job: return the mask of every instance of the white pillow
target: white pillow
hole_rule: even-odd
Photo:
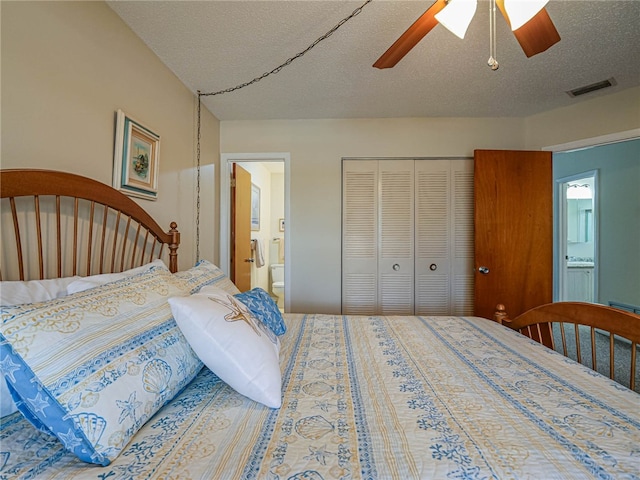
[[[41,280],[21,281],[4,281],[0,282],[0,306],[6,306],[33,303],[55,299],[66,295],[68,285],[82,277],[76,276],[71,277]]]
[[[116,281],[125,278],[149,271],[152,267],[157,266],[167,268],[164,262],[160,259],[155,260],[142,266],[117,273],[101,274],[84,277],[80,277],[69,284],[66,289],[67,294],[71,294],[83,291],[98,286]]]
[[[192,348],[204,364],[232,388],[253,400],[272,408],[279,408],[281,404],[281,374],[279,364],[279,351],[280,345],[278,337],[249,311],[247,307],[232,295],[214,286],[205,286],[197,293],[187,297],[171,297],[169,301],[174,318]]]

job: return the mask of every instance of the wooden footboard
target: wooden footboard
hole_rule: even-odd
[[[180,238],[176,223],[172,221],[169,232],[165,232],[146,211],[130,198],[110,186],[92,179],[56,170],[0,170],[0,187],[2,202],[0,212],[2,229],[0,239],[0,280],[23,280],[57,278],[76,275],[86,276],[95,274],[120,272],[149,262],[157,258],[164,259],[172,272],[177,271],[177,254]]]
[[[603,305],[578,302],[556,302],[539,306],[528,311],[513,319],[509,319],[505,306],[501,304],[496,307],[495,320],[567,356],[574,357],[578,362],[589,366],[598,372],[598,352],[602,352],[602,337],[597,342],[597,336],[603,334],[608,345],[609,378],[619,381],[616,375],[616,352],[629,350],[628,382],[620,382],[634,390],[636,384],[637,360],[637,351],[640,340],[640,315]],[[585,346],[591,351],[584,356]],[[583,341],[586,334],[588,341]],[[568,329],[566,325],[574,325]],[[561,346],[557,344],[560,339]]]

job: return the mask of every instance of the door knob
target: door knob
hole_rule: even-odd
[[[399,271],[400,269],[400,265],[396,263],[396,265],[395,263],[392,267],[392,269],[395,271]]]
[[[248,258],[244,260],[246,262],[253,263],[255,260],[252,258]]]
[[[489,268],[484,266],[482,266],[478,268],[478,270],[480,273],[485,275],[489,273]]]

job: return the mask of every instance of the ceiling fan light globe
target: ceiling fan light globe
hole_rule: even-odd
[[[512,29],[514,31],[521,27],[534,17],[541,10],[545,7],[549,0],[504,0],[504,7]]]
[[[436,20],[450,31],[460,38],[463,39],[477,8],[477,0],[449,0],[446,6],[440,12],[435,15]]]

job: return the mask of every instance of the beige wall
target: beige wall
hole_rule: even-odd
[[[221,152],[228,153],[287,152],[291,153],[290,190],[290,218],[285,219],[291,232],[290,251],[291,279],[287,278],[290,290],[291,311],[339,313],[341,308],[341,161],[345,157],[472,157],[474,148],[495,148],[510,149],[521,148],[524,142],[522,121],[511,119],[458,119],[442,118],[434,119],[407,118],[393,119],[261,121],[245,121],[221,122]]]
[[[556,145],[633,130],[640,127],[640,86],[587,100],[576,99],[575,105],[554,110],[525,118],[525,141],[524,148],[531,149],[538,149],[547,146]]]
[[[47,168],[73,172],[111,184],[114,146],[114,113],[119,108],[161,135],[159,192],[158,201],[136,200],[163,226],[177,220],[181,233],[180,268],[191,266],[195,259],[195,155],[196,101],[193,95],[120,19],[107,5],[101,2],[2,2],[1,7],[1,94],[2,142],[0,159],[2,168]],[[214,169],[219,170],[219,121],[203,108],[202,149],[203,209],[200,245],[201,256],[217,262],[217,226],[220,219],[215,211]]]
[[[290,252],[291,278],[286,279],[290,284],[291,311],[339,313],[341,308],[341,158],[346,157],[472,157],[474,149],[539,149],[543,147],[640,127],[639,88],[587,101],[582,101],[574,106],[523,119],[503,118],[409,118],[397,119],[226,121],[221,122],[221,153],[289,152],[291,156],[291,171],[290,218],[286,221],[291,233]]]

